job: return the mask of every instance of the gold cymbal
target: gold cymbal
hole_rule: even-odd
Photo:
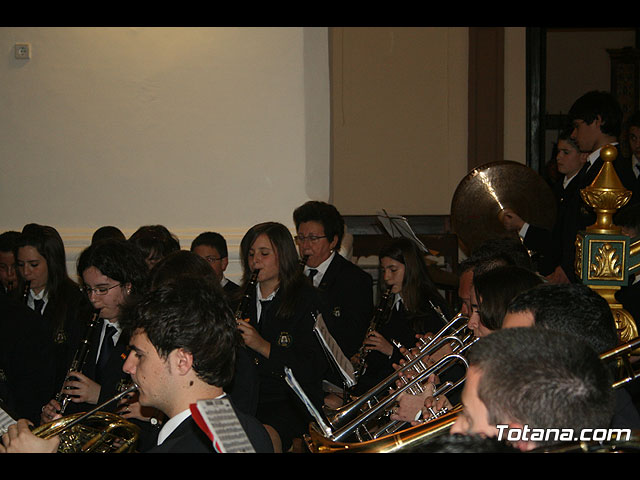
[[[525,222],[550,229],[552,228],[556,217],[556,201],[550,186],[539,174],[529,167],[517,162],[504,160],[485,164],[474,169],[461,180],[453,196],[451,207],[451,217],[452,227],[461,242],[461,248],[468,254],[483,242],[492,238],[518,235],[505,231],[500,216],[504,208],[509,208],[519,215]]]

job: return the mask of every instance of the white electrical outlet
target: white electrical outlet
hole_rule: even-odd
[[[19,44],[15,44],[15,58],[18,59],[30,59],[31,57],[31,51],[30,44],[26,43],[21,43]]]

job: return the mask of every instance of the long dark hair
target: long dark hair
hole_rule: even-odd
[[[240,242],[240,253],[243,272],[242,283],[244,291],[251,275],[248,261],[249,251],[254,242],[260,235],[265,234],[269,239],[277,255],[279,274],[279,291],[283,297],[277,314],[285,318],[291,316],[294,312],[297,291],[306,284],[300,266],[297,250],[291,233],[283,224],[275,222],[265,222],[252,226]]]
[[[543,278],[533,272],[518,266],[507,265],[494,268],[477,276],[474,274],[473,283],[480,311],[480,319],[483,325],[493,331],[500,329],[510,301],[518,294],[543,283]]]
[[[379,259],[387,257],[403,264],[405,268],[402,289],[402,298],[410,318],[415,319],[426,314],[433,308],[429,301],[436,307],[440,307],[444,315],[448,316],[448,309],[445,301],[438,291],[429,273],[423,252],[415,242],[409,239],[402,237],[393,240],[379,252]],[[384,282],[380,282],[382,288]]]
[[[19,248],[29,246],[34,248],[47,261],[47,281],[45,289],[50,303],[54,308],[54,332],[63,326],[66,317],[68,298],[74,289],[79,291],[79,287],[69,276],[67,272],[65,250],[63,240],[56,229],[50,226],[31,223],[24,226],[15,246],[14,255],[17,260]]]

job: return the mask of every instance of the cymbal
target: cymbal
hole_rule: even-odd
[[[485,241],[497,237],[512,237],[518,234],[505,231],[499,214],[506,208],[513,209],[525,222],[549,229],[553,227],[556,216],[556,200],[550,186],[539,174],[526,165],[512,161],[505,160],[484,164],[474,169],[461,180],[453,196],[451,207],[451,217],[452,227],[461,242],[461,248],[468,254]]]

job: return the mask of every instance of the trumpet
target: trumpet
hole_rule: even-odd
[[[388,317],[391,304],[391,288],[387,288],[381,297],[381,299],[371,320],[362,345],[356,355],[354,356],[356,360],[354,363],[354,375],[357,381],[365,372],[367,367],[366,358],[370,350],[365,346],[364,342],[368,336],[378,328]]]
[[[400,369],[392,373],[367,392],[344,406],[334,409],[323,408],[325,415],[332,429],[327,435],[332,441],[341,441],[355,435],[360,440],[380,436],[386,430],[374,429],[367,425],[372,421],[379,422],[384,416],[388,415],[400,394],[411,389],[416,388],[433,374],[440,375],[459,362],[467,370],[468,364],[462,353],[479,339],[465,332],[468,319],[459,313],[434,336],[423,339],[416,355],[407,357],[407,363]],[[449,345],[454,353],[444,356],[429,367],[426,363],[427,359],[441,348]],[[443,384],[438,394],[449,392],[463,383],[464,377],[456,382]],[[417,372],[410,380],[405,379],[408,372]],[[392,391],[399,379],[405,383]],[[464,325],[457,326],[460,322]]]
[[[86,327],[85,335],[78,348],[74,356],[73,360],[65,378],[65,382],[69,377],[70,372],[81,372],[86,362],[90,347],[93,333],[99,323],[99,309],[93,315]],[[60,403],[60,413],[63,414],[72,398],[73,398],[73,395],[69,394],[67,389],[63,386],[56,396],[56,400]]]
[[[137,385],[133,384],[119,393],[86,413],[80,413],[61,418],[34,428],[31,432],[40,438],[48,439],[59,434],[61,439],[58,452],[63,453],[79,453],[83,452],[113,453],[132,452],[135,448],[139,435],[139,427],[115,414],[102,411],[107,405],[112,403],[138,389]]]
[[[257,279],[260,271],[261,270],[257,269],[252,272],[249,281],[243,293],[243,295],[237,308],[234,316],[236,321],[248,319],[249,315],[249,307],[251,302],[252,296],[252,292],[255,287],[257,283]]]

